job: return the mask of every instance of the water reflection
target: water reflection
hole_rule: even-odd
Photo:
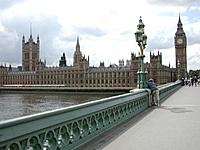
[[[98,93],[38,93],[25,93],[27,94],[22,93],[16,94],[17,93],[13,94],[8,93],[10,94],[0,94],[0,121],[17,117],[36,113],[59,108],[66,107],[72,105],[78,104],[103,98],[111,96],[117,94],[111,93],[104,94]]]

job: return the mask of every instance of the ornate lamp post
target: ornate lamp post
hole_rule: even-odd
[[[147,44],[147,37],[144,33],[144,28],[145,26],[143,22],[142,23],[141,15],[140,17],[139,24],[137,25],[137,29],[138,29],[135,33],[136,42],[137,42],[140,48],[140,54],[139,52],[140,62],[140,70],[138,70],[137,75],[138,73],[138,77],[137,86],[139,89],[146,88],[146,77],[147,71],[144,71],[144,58],[145,56],[143,52],[145,48],[145,47]]]

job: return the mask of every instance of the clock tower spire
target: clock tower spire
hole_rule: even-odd
[[[180,12],[179,14],[179,18],[178,22],[177,27],[179,30],[183,30],[182,24],[180,16]]]
[[[184,78],[187,77],[187,52],[186,54],[187,40],[186,35],[183,29],[183,24],[182,24],[180,15],[179,13],[179,18],[177,26],[177,30],[175,34],[174,40],[175,46],[176,63],[176,72],[178,77],[178,71],[180,74],[180,78]]]

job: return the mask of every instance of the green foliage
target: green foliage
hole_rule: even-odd
[[[197,76],[197,77],[200,76],[200,70],[191,70],[190,69],[189,74],[190,77]]]

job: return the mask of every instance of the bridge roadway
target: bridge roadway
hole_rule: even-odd
[[[83,149],[100,150],[100,149],[107,150],[170,150],[200,150],[200,87],[188,87],[184,86],[166,100],[160,107],[151,108],[138,116],[136,119],[130,120],[124,124],[119,126],[92,142],[85,146]]]

